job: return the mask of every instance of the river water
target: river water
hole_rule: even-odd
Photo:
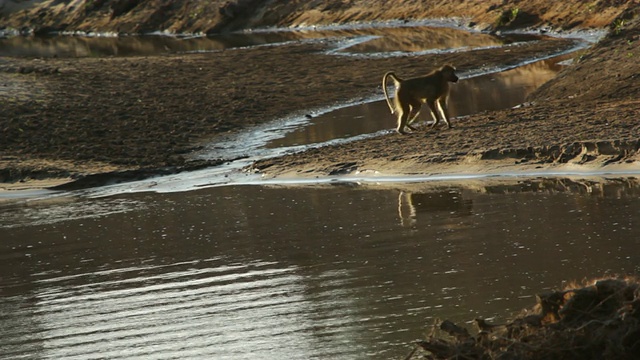
[[[411,341],[421,338],[436,318],[464,323],[477,317],[496,318],[497,323],[535,303],[534,295],[570,280],[639,272],[640,230],[638,223],[640,186],[633,180],[520,179],[491,184],[489,180],[452,184],[440,182],[390,185],[232,186],[163,194],[141,193],[100,198],[71,198],[37,201],[2,208],[0,328],[0,352],[7,358],[79,359],[94,358],[152,358],[281,359],[341,358],[345,359],[398,358],[409,353]]]
[[[535,303],[535,294],[561,286],[564,282],[618,274],[637,274],[640,270],[640,181],[630,176],[558,176],[554,177],[496,176],[483,178],[412,181],[319,181],[312,183],[267,184],[258,179],[230,184],[213,181],[212,169],[200,173],[152,179],[136,183],[70,192],[46,192],[0,196],[0,357],[39,359],[170,359],[174,358],[233,359],[378,359],[403,358],[438,318],[469,325],[476,316],[502,321]],[[269,155],[268,150],[310,144],[375,132],[380,128],[362,130],[329,125],[334,117],[369,119],[364,115],[344,114],[330,110],[254,146],[255,156]],[[521,102],[529,91],[558,70],[555,62],[538,66],[542,77],[521,76],[525,70],[476,84],[471,77],[458,91],[480,87],[483,95],[509,101],[506,107]],[[372,104],[366,103],[343,111],[362,111]],[[482,110],[457,108],[458,115]],[[492,106],[485,96],[481,106]]]

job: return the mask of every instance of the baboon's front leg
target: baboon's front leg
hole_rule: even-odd
[[[428,101],[427,104],[429,108],[430,113],[433,120],[433,124],[431,126],[432,128],[436,126],[439,122],[439,120],[438,116],[436,112],[436,107],[435,102],[431,101]]]
[[[443,119],[447,125],[448,129],[452,127],[449,120],[449,115],[447,101],[445,100],[441,100],[437,102],[438,108],[438,110]]]

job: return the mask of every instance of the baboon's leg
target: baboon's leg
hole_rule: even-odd
[[[411,114],[407,125],[410,129],[416,131],[414,130],[418,130],[410,125],[419,117],[417,116],[419,116],[422,104],[420,101],[416,101],[418,102],[413,102],[410,107],[411,111],[411,112],[415,112],[412,117]]]
[[[398,115],[398,117],[397,132],[401,134],[406,134],[406,132],[404,129],[407,124],[409,113],[401,109],[397,109]]]
[[[443,119],[447,125],[448,129],[452,127],[449,121],[449,115],[447,101],[446,99],[441,99],[440,101],[436,101],[438,108],[438,110]]]
[[[432,118],[434,122],[433,123],[431,126],[432,128],[436,126],[439,122],[439,120],[438,116],[436,112],[436,105],[434,101],[428,100],[427,103]]]
[[[406,134],[405,130],[404,129],[407,124],[411,110],[410,105],[408,104],[404,104],[398,103],[396,109],[398,118],[397,119],[397,132],[401,134]]]

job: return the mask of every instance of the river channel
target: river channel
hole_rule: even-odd
[[[447,319],[470,326],[476,316],[499,322],[534,304],[536,294],[572,281],[618,274],[637,274],[640,270],[639,181],[630,175],[588,174],[481,176],[467,178],[362,180],[321,179],[311,182],[266,182],[237,170],[253,157],[274,156],[283,152],[387,132],[394,124],[357,121],[385,106],[379,99],[369,99],[353,106],[310,110],[312,118],[293,116],[249,131],[265,135],[253,144],[240,143],[242,136],[217,145],[197,156],[212,156],[216,152],[248,156],[225,169],[213,169],[71,192],[45,191],[0,196],[0,357],[48,359],[249,359],[401,359],[411,351],[413,341],[424,337],[434,321]],[[558,72],[560,58],[543,60],[499,74],[467,75],[456,88],[460,95],[478,99],[467,107],[451,104],[456,116],[520,104],[528,93]],[[359,51],[376,55],[361,38]],[[380,33],[370,39],[380,42]]]

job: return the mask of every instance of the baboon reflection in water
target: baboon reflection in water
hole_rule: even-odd
[[[417,224],[417,214],[420,212],[446,212],[453,216],[464,216],[472,214],[473,205],[472,201],[463,199],[461,192],[454,190],[425,193],[414,193],[403,191],[399,191],[398,202],[398,212],[401,226],[411,226]]]

